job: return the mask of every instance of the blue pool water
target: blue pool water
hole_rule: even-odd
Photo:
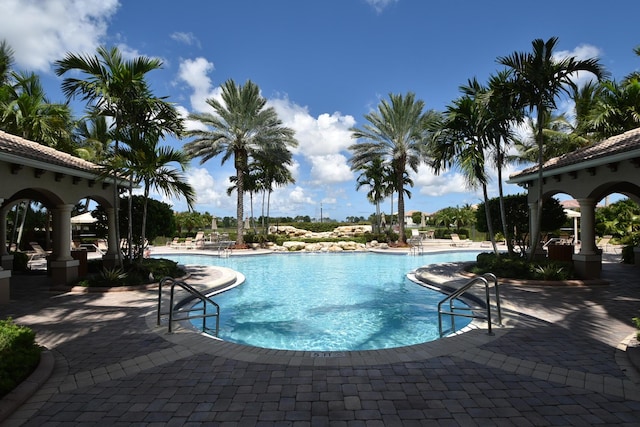
[[[330,254],[278,254],[221,258],[203,255],[164,255],[182,264],[223,266],[240,272],[246,276],[246,283],[211,298],[221,306],[219,337],[223,340],[252,346],[274,349],[318,351],[347,351],[392,348],[427,342],[439,338],[437,322],[437,303],[443,298],[442,294],[414,283],[406,278],[406,274],[421,266],[429,264],[473,260],[478,252],[462,251],[411,256],[372,253]],[[469,323],[470,319],[456,318],[456,325],[458,329]],[[194,326],[201,330],[201,320],[194,321]],[[445,325],[451,324],[448,318],[443,320]],[[212,319],[206,325],[214,324]]]

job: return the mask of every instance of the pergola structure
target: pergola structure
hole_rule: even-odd
[[[543,187],[543,200],[560,193],[566,193],[578,201],[580,208],[580,238],[581,244],[579,252],[573,255],[573,260],[577,273],[584,278],[596,278],[600,276],[602,256],[596,245],[595,222],[595,209],[598,202],[610,194],[619,193],[628,197],[636,203],[640,204],[640,127],[607,139],[594,145],[577,150],[549,160],[542,166],[542,182],[540,182],[538,165],[511,175],[507,182],[520,185],[528,190],[529,216],[532,230],[537,213],[539,185]],[[640,248],[634,248],[636,264],[640,262]]]
[[[79,261],[73,258],[71,252],[71,212],[76,203],[87,198],[94,200],[105,208],[108,216],[109,234],[108,239],[109,249],[103,258],[108,264],[116,262],[118,247],[115,231],[115,212],[113,206],[114,193],[113,180],[100,178],[100,168],[92,163],[34,142],[0,131],[0,213],[0,234],[4,242],[0,246],[0,282],[6,280],[6,290],[0,285],[0,304],[4,295],[8,301],[8,284],[14,256],[9,253],[5,240],[7,231],[7,214],[18,203],[25,200],[39,201],[50,213],[52,218],[52,252],[49,258],[49,269],[54,285],[67,284],[77,279]]]

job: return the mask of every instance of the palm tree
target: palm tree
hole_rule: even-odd
[[[140,135],[129,135],[129,147],[121,151],[121,156],[126,160],[135,181],[143,183],[143,207],[141,237],[140,247],[144,248],[146,237],[147,209],[150,192],[152,188],[168,197],[184,197],[188,207],[191,211],[195,202],[195,192],[182,172],[186,170],[190,158],[183,152],[167,146],[158,147],[158,135],[153,135],[146,138]],[[177,164],[181,170],[174,169],[170,164]],[[143,251],[139,250],[138,256],[141,261],[143,255]]]
[[[409,92],[406,96],[390,94],[389,101],[383,99],[378,106],[378,110],[364,116],[369,123],[364,125],[362,129],[351,128],[352,138],[359,139],[359,142],[349,147],[353,154],[350,160],[353,169],[358,170],[377,158],[382,158],[394,172],[394,190],[398,192],[399,242],[404,245],[406,241],[404,218],[404,212],[405,174],[410,170],[417,172],[418,167],[425,157],[424,147],[427,139],[427,125],[433,116],[433,112],[424,113],[424,101],[415,99],[415,94]]]
[[[265,233],[268,233],[269,226],[270,204],[271,195],[274,190],[274,186],[282,186],[295,183],[295,179],[292,174],[289,168],[292,164],[292,153],[288,150],[270,150],[257,153],[256,161],[259,171],[258,178],[261,183],[260,186],[263,192],[263,208],[262,217],[267,219],[263,226]],[[264,198],[265,192],[267,197],[266,206],[266,218],[264,214]]]
[[[76,126],[74,134],[74,138],[76,142],[76,155],[84,159],[97,164],[103,163],[109,155],[110,147],[113,141],[105,116],[94,116],[79,121]]]
[[[266,100],[260,94],[258,86],[250,80],[239,86],[231,79],[222,84],[222,102],[212,98],[206,101],[214,110],[216,114],[206,113],[192,113],[189,117],[206,125],[210,129],[189,131],[187,135],[195,138],[191,142],[185,143],[185,150],[191,157],[201,157],[200,165],[212,158],[222,154],[222,164],[233,157],[236,173],[237,207],[237,245],[244,244],[242,229],[244,212],[243,200],[244,194],[244,174],[247,173],[250,159],[265,152],[282,150],[286,151],[291,147],[297,146],[293,130],[283,126],[274,108],[266,106]]]
[[[581,60],[571,57],[560,59],[553,56],[558,40],[555,36],[548,40],[536,39],[532,42],[533,51],[529,53],[515,52],[508,56],[498,58],[498,62],[512,70],[514,76],[513,83],[515,91],[518,95],[522,106],[528,108],[530,112],[536,111],[536,126],[535,139],[538,146],[538,203],[536,215],[535,228],[531,234],[531,260],[535,256],[536,248],[540,240],[541,216],[543,201],[543,149],[544,141],[543,126],[552,111],[556,109],[556,98],[563,93],[568,93],[577,86],[573,80],[578,72],[592,73],[599,80],[605,77],[605,71],[596,58]]]
[[[368,187],[367,198],[376,208],[376,221],[374,229],[374,233],[380,233],[381,227],[381,221],[380,204],[387,194],[385,186],[385,180],[388,175],[388,167],[384,163],[383,158],[374,158],[368,163],[362,166],[358,169],[361,173],[358,177],[356,183],[356,191],[365,186]]]
[[[640,126],[640,78],[629,77],[619,83],[612,81],[608,81],[602,82],[595,96],[595,101],[590,112],[589,119],[589,123],[599,137],[603,139],[634,129]]]
[[[72,152],[71,136],[72,132],[71,112],[67,104],[51,103],[47,98],[39,77],[33,73],[22,73],[10,72],[11,83],[4,86],[3,95],[0,101],[0,128],[8,132],[66,152]]]
[[[162,62],[158,59],[141,56],[125,61],[118,48],[99,47],[96,55],[79,55],[70,53],[55,63],[55,73],[59,76],[74,71],[80,72],[85,78],[67,77],[63,80],[62,89],[68,99],[77,97],[89,103],[93,115],[111,117],[113,121],[115,140],[114,155],[119,153],[119,134],[127,132],[127,127],[136,124],[140,127],[145,126],[141,119],[145,117],[149,110],[158,111],[153,106],[163,100],[151,96],[145,74],[162,66]],[[114,192],[115,224],[119,224],[118,218],[119,198],[117,165],[112,165]],[[115,227],[116,242],[120,241],[119,227]],[[121,253],[117,250],[117,262],[122,265]]]
[[[465,94],[447,107],[439,132],[435,134],[430,143],[432,158],[431,165],[436,173],[455,166],[459,169],[464,177],[469,188],[481,187],[485,204],[487,206],[489,198],[487,189],[489,178],[486,168],[486,152],[491,148],[486,127],[488,122],[485,118],[485,111],[481,99]],[[488,229],[494,252],[498,254],[491,218],[490,209],[485,209]],[[463,93],[467,90],[463,87]]]

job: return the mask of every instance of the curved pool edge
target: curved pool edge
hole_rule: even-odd
[[[166,324],[156,326],[157,310],[152,310],[145,317],[148,328],[167,341],[184,348],[184,351],[194,354],[207,354],[245,362],[298,366],[369,366],[396,363],[418,361],[465,351],[482,346],[495,340],[507,333],[509,328],[495,328],[492,335],[487,334],[486,322],[476,319],[456,333],[446,337],[423,343],[408,346],[385,349],[350,351],[306,351],[282,350],[256,347],[225,341],[193,329],[180,323],[175,324],[173,332],[169,333]]]
[[[348,351],[303,351],[281,350],[253,347],[224,341],[177,324],[172,333],[168,333],[166,325],[156,326],[156,310],[146,314],[146,321],[149,329],[172,344],[182,346],[185,351],[195,354],[207,354],[245,362],[285,365],[292,366],[370,366],[394,363],[418,361],[446,355],[450,355],[484,345],[499,338],[508,332],[508,328],[501,328],[494,331],[493,335],[488,335],[487,330],[480,325],[472,323],[465,332],[428,342],[404,347],[376,350]]]

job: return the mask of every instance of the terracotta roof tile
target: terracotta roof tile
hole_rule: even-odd
[[[576,150],[558,157],[553,158],[544,163],[543,170],[547,171],[580,163],[591,160],[608,157],[613,155],[640,149],[640,127],[626,132],[622,134],[611,137],[593,145]],[[511,179],[523,175],[528,175],[538,171],[538,166],[536,165],[511,175]]]
[[[99,166],[85,160],[26,139],[0,131],[0,160],[3,154],[9,154],[49,164],[91,173],[98,173]]]

